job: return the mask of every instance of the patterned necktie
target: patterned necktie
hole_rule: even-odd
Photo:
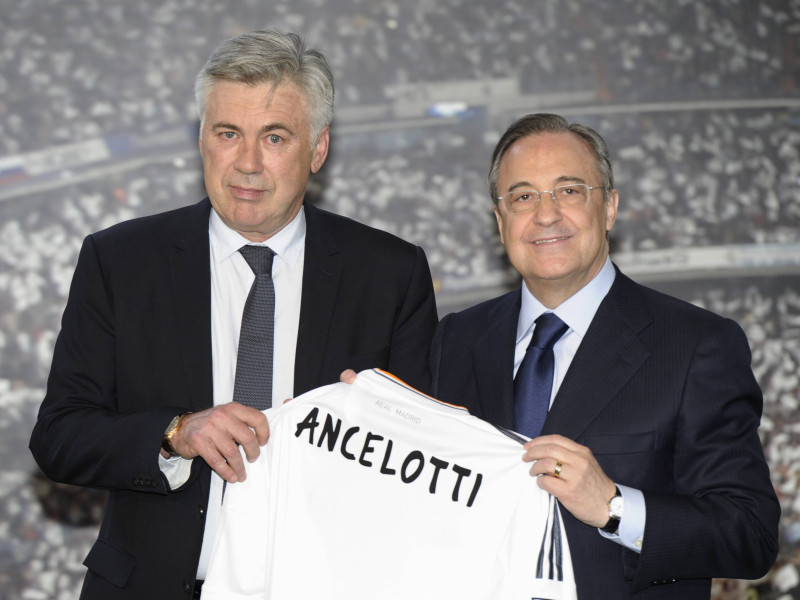
[[[241,325],[233,397],[234,401],[262,410],[270,408],[272,397],[272,372],[273,358],[275,293],[271,275],[274,252],[266,246],[245,245],[239,250],[256,276],[244,306]]]
[[[532,438],[540,435],[548,412],[552,392],[555,360],[553,350],[555,344],[567,330],[568,326],[553,313],[544,313],[537,319],[532,338],[514,381],[514,430]]]

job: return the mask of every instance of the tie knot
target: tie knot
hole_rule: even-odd
[[[529,347],[544,348],[552,348],[555,344],[564,334],[567,331],[568,327],[562,320],[553,313],[543,313],[540,317],[536,319],[536,325]]]
[[[265,246],[245,245],[238,250],[245,259],[252,270],[256,275],[265,274],[271,274],[273,258],[275,254],[269,247]]]

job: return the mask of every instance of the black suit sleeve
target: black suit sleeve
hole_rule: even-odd
[[[744,334],[735,322],[720,319],[696,344],[686,376],[682,401],[675,425],[674,451],[671,464],[664,464],[662,468],[673,475],[675,489],[669,492],[643,489],[647,513],[643,548],[634,580],[634,591],[645,589],[654,582],[710,577],[757,578],[766,573],[775,560],[780,509],[772,487],[760,440],[757,434],[762,407],[762,395],[750,368],[750,351]]]
[[[104,271],[93,236],[89,236],[84,242],[76,268],[56,345],[46,392],[30,442],[30,449],[43,472],[54,481],[103,489],[129,489],[148,492],[166,493],[165,481],[158,468],[157,458],[163,432],[174,415],[181,411],[179,407],[154,407],[149,410],[126,411],[118,404],[116,372],[121,340],[117,336],[117,313],[123,302],[116,298],[111,277]]]

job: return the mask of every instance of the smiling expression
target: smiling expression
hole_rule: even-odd
[[[510,214],[501,201],[494,208],[502,241],[512,264],[522,276],[530,292],[548,308],[554,308],[585,286],[602,268],[609,251],[606,233],[612,228],[616,218],[618,201],[617,190],[610,190],[604,202],[602,189],[590,191],[589,201],[583,206],[562,207],[555,204],[550,194],[543,194],[537,208],[530,213]],[[595,158],[586,142],[574,133],[534,133],[515,142],[502,159],[497,183],[500,194],[519,189],[548,190],[565,183],[585,183],[591,186],[603,185]]]
[[[291,222],[301,208],[309,174],[320,169],[327,155],[330,131],[325,126],[314,146],[310,141],[310,123],[308,106],[304,94],[294,84],[282,84],[276,87],[271,84],[250,85],[242,83],[221,81],[215,84],[209,95],[200,135],[199,145],[204,167],[205,186],[213,207],[226,225],[252,241],[258,242],[266,240]]]

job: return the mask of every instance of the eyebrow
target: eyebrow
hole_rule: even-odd
[[[568,182],[579,183],[587,183],[582,177],[575,176],[561,175],[554,181],[553,188],[560,184]],[[519,189],[537,189],[529,181],[520,181],[511,186],[507,191],[513,191]]]
[[[280,122],[264,125],[260,130],[261,134],[269,133],[274,131],[281,130],[285,131],[291,134],[295,133],[288,125]],[[212,125],[211,130],[213,131],[217,131],[222,129],[235,131],[241,134],[242,130],[241,127],[231,123],[223,122],[219,122]]]

